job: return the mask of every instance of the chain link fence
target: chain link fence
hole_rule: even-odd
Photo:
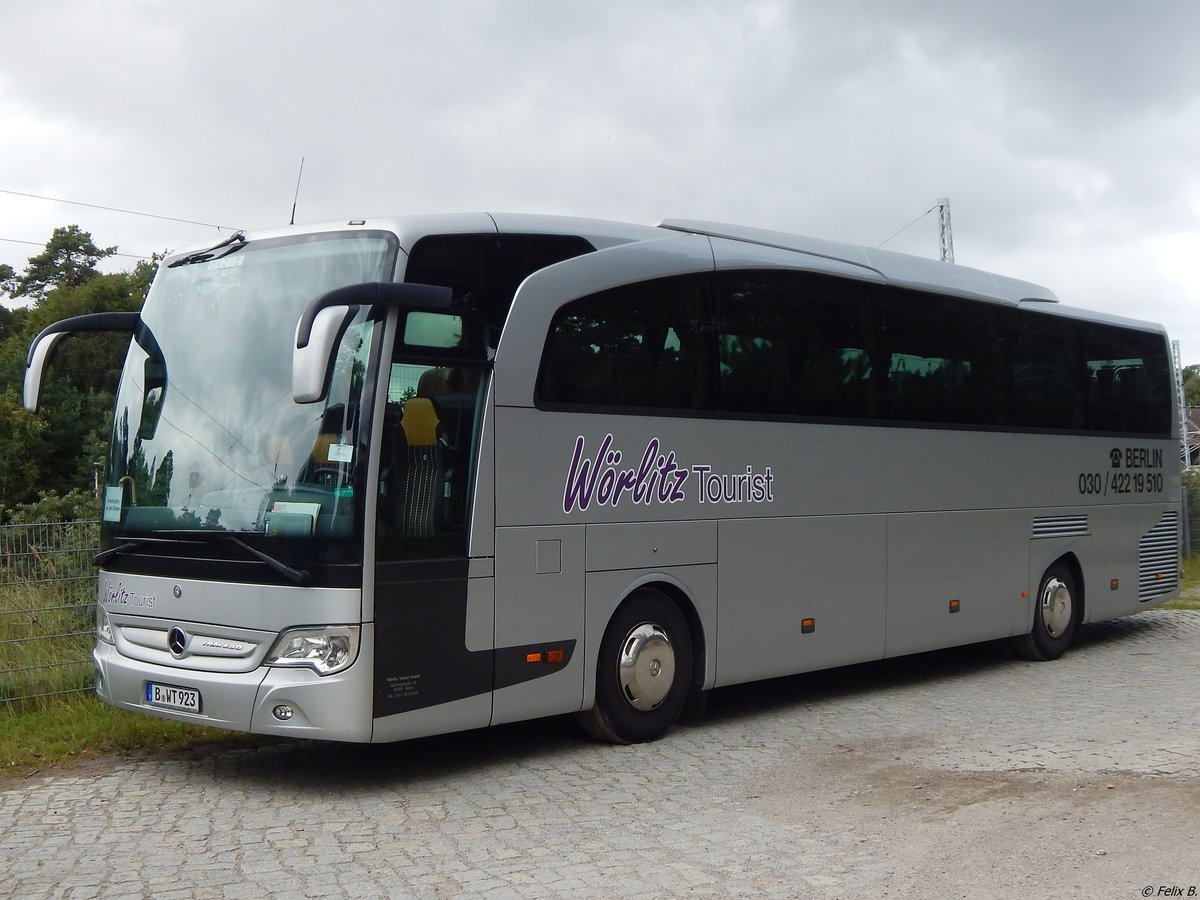
[[[91,650],[94,644],[96,574],[90,563],[99,546],[99,526],[94,520],[0,526],[0,713],[26,703],[92,689]]]

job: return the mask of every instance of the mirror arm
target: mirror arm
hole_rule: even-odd
[[[28,368],[32,363],[37,345],[44,339],[57,334],[66,337],[79,332],[122,332],[135,333],[141,321],[140,312],[103,312],[67,318],[51,324],[42,330],[31,344],[26,363]]]
[[[296,336],[296,349],[302,349],[308,346],[316,316],[324,309],[333,306],[355,307],[363,305],[378,306],[398,306],[410,309],[434,311],[446,311],[452,307],[453,293],[451,288],[442,286],[402,283],[370,282],[333,289],[315,298],[305,310],[298,324]]]
[[[121,332],[136,333],[141,323],[140,312],[104,312],[72,317],[53,323],[42,330],[32,342],[27,357],[23,393],[23,406],[31,413],[37,412],[44,373],[62,340],[81,332]]]

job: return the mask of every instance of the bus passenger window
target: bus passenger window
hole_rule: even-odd
[[[703,276],[686,276],[635,283],[569,302],[554,315],[539,373],[537,393],[538,401],[585,406],[680,410],[704,410],[712,407],[712,338],[706,280]]]
[[[717,276],[718,317],[722,330],[719,341],[721,409],[735,413],[822,418],[869,418],[877,406],[869,350],[874,305],[870,287],[861,283],[803,272],[775,271],[726,272]]]
[[[893,421],[982,425],[998,424],[1004,405],[1003,359],[1000,349],[1001,306],[894,288],[881,290],[883,339],[887,356],[887,417]]]

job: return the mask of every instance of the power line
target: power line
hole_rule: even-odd
[[[0,241],[40,247],[44,247],[46,243],[19,239],[0,237]],[[147,256],[113,251],[115,252],[106,255],[111,256],[118,256],[132,258],[142,260],[147,260],[153,257]]]
[[[876,248],[881,248],[887,243],[919,221],[934,210],[939,208],[938,203],[927,210],[907,224],[898,230],[886,239],[876,246]]]
[[[0,189],[0,193],[52,202],[85,207],[106,211],[158,219],[162,220],[232,231],[238,230],[236,227],[179,218],[77,201],[4,189]]]

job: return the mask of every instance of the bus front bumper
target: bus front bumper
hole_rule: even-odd
[[[308,668],[261,667],[245,674],[213,673],[152,664],[123,657],[112,644],[100,641],[93,652],[96,696],[114,707],[189,723],[254,733],[364,743],[372,737],[370,660],[361,657],[345,671],[323,677]]]

